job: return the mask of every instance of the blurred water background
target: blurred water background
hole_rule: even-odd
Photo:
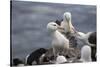
[[[66,4],[50,3],[34,2],[15,1],[12,1],[12,14],[11,12],[12,16],[11,22],[12,24],[12,45],[11,43],[12,47],[12,57],[14,58],[18,57],[19,58],[25,58],[27,55],[28,54],[37,49],[43,47],[43,48],[47,48],[51,47],[51,38],[47,31],[46,26],[49,22],[54,21],[57,19],[62,19],[63,13],[67,11],[71,12],[72,14],[72,22],[75,27],[78,31],[84,32],[86,33],[90,31],[96,31],[96,6],[88,5],[82,5]]]

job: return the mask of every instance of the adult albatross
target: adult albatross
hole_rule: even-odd
[[[82,48],[84,45],[90,45],[90,46],[93,46],[93,44],[91,44],[88,42],[88,38],[92,32],[89,32],[86,34],[82,32],[77,31],[72,24],[72,21],[71,21],[71,13],[70,12],[66,12],[63,14],[63,21],[61,22],[61,27],[64,28],[64,30],[60,31],[61,33],[64,33],[64,35],[68,38],[72,47],[78,47],[78,48]],[[62,31],[63,31],[63,32]]]

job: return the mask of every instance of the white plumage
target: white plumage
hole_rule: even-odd
[[[91,62],[92,61],[91,56],[91,47],[87,45],[86,45],[82,47],[81,52],[81,59],[79,59],[83,62]]]
[[[62,28],[60,27],[56,24],[57,23],[52,22],[48,23],[47,27],[48,31],[50,31],[53,38],[52,39],[52,44],[54,56],[55,54],[57,56],[61,50],[68,49],[69,47],[69,42],[68,38],[67,40],[65,36],[60,33],[57,29]]]
[[[94,32],[89,32],[85,34],[86,33],[78,32],[76,33],[79,35],[75,36],[87,45],[91,46],[95,46],[95,45],[88,42],[88,40],[89,36]]]
[[[67,62],[67,60],[64,56],[60,55],[56,58],[56,64],[59,64]]]
[[[63,21],[61,23],[61,27],[63,27],[66,34],[67,32],[74,33],[75,31],[75,30],[72,24],[71,19],[71,13],[69,12],[65,12],[63,16]]]

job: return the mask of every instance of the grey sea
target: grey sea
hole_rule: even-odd
[[[11,6],[12,4],[12,8],[11,11],[12,9],[11,18],[12,16],[11,22],[12,26],[11,30],[12,30],[11,34],[12,38],[12,44],[11,42],[12,48],[11,47],[12,51],[12,57],[15,58],[19,58],[23,59],[29,54],[35,50],[39,48],[50,48],[51,46],[51,39],[50,34],[49,34],[47,29],[46,28],[47,24],[52,21],[54,21],[58,19],[61,20],[63,17],[63,13],[66,12],[71,12],[72,16],[72,22],[75,28],[79,31],[86,33],[92,31],[96,31],[96,6],[90,5],[82,5],[68,4],[52,3],[33,2],[16,1],[12,1]]]

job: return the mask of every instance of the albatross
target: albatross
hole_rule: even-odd
[[[51,34],[52,38],[52,44],[53,52],[54,56],[60,55],[58,54],[64,50],[64,49],[68,49],[69,47],[69,40],[56,29],[64,29],[58,25],[54,22],[51,22],[47,24],[47,28],[48,30]]]
[[[61,30],[60,28],[59,33],[60,31],[63,35],[67,36],[65,37],[69,39],[70,46],[72,47],[76,47],[77,43],[76,35],[77,31],[76,30],[72,24],[72,23],[71,19],[72,21],[71,14],[70,12],[65,12],[63,15],[63,19],[60,26],[63,28],[65,28]]]
[[[81,49],[85,44],[92,46],[94,45],[88,42],[88,38],[91,34],[92,33],[94,32],[89,32],[85,34],[85,33],[77,31],[74,27],[71,20],[72,18],[71,17],[71,13],[69,12],[65,12],[63,15],[63,21],[62,21],[60,26],[65,29],[61,30],[60,28],[61,31],[58,31],[62,33],[63,30],[65,36],[69,39],[71,46],[77,47]]]

